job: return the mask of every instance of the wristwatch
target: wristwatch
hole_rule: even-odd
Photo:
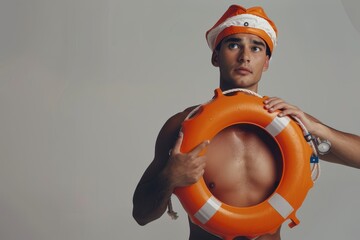
[[[323,155],[328,153],[329,152],[331,148],[331,144],[330,141],[326,140],[321,140],[323,141],[319,141],[319,143],[317,145],[317,149],[319,152],[319,154]]]

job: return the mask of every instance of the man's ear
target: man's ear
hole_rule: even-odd
[[[270,60],[269,56],[266,56],[266,61],[263,68],[263,72],[267,71],[269,67],[270,61]]]
[[[211,61],[213,66],[218,67],[219,67],[218,52],[217,50],[214,50],[212,54],[212,56]]]

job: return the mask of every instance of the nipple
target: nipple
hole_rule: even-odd
[[[209,189],[211,189],[215,188],[215,183],[214,182],[210,182],[208,185]]]

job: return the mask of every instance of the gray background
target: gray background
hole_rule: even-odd
[[[172,222],[166,215],[145,227],[139,227],[131,217],[133,191],[141,175],[152,159],[155,139],[159,130],[168,117],[188,106],[208,101],[218,84],[218,70],[210,65],[211,53],[205,42],[204,34],[233,2],[247,6],[262,5],[279,28],[279,44],[272,59],[270,69],[262,79],[260,94],[281,97],[294,104],[333,127],[356,134],[360,133],[359,99],[357,95],[360,85],[359,75],[360,61],[360,19],[355,15],[359,9],[359,1],[319,0],[291,1],[287,0],[267,1],[184,0],[178,1],[152,0],[146,1],[87,0],[0,0],[0,225],[0,240],[61,240],[164,239],[185,240],[188,234],[187,218],[177,199],[172,200],[181,218]],[[283,226],[283,239],[358,239],[358,233],[360,192],[359,187],[360,175],[358,170],[323,162],[321,176],[298,213],[301,224],[293,229]]]

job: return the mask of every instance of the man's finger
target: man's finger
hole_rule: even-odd
[[[198,156],[201,151],[206,147],[209,145],[210,141],[208,140],[207,140],[203,142],[198,145],[190,152],[189,151],[189,155],[194,156]]]

